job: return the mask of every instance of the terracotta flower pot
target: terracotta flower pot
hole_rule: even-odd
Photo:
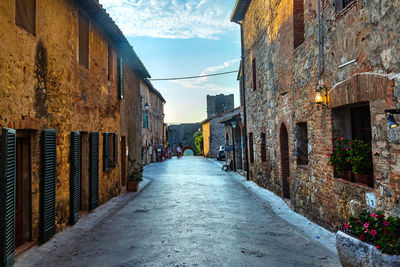
[[[132,181],[128,181],[127,186],[127,190],[131,192],[137,192],[139,187],[139,183],[137,182]]]
[[[357,182],[368,185],[368,186],[372,187],[374,186],[373,175],[371,174],[360,174],[356,173],[355,172],[354,177],[355,182]]]

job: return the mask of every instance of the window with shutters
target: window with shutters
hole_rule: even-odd
[[[98,205],[98,183],[99,155],[99,133],[97,132],[91,132],[89,136],[89,208],[90,210],[94,210]]]
[[[148,116],[146,112],[144,110],[143,113],[143,128],[148,128],[148,123],[149,125],[148,120]]]
[[[109,81],[110,81],[114,80],[112,79],[113,71],[113,54],[112,47],[109,43],[108,48],[108,71],[107,76]]]
[[[266,135],[265,133],[261,133],[261,158],[262,162],[266,162]]]
[[[249,134],[249,149],[250,163],[254,163],[254,154],[253,139],[253,134],[251,131]]]
[[[257,59],[253,58],[252,63],[252,79],[253,91],[257,90],[257,72],[256,68],[257,68],[256,64],[256,60]]]
[[[355,1],[353,0],[335,0],[336,11],[340,11],[344,9],[348,6],[353,2]]]
[[[118,134],[116,133],[104,133],[103,136],[103,158],[104,170],[109,170],[116,167],[118,164],[118,154],[117,156],[118,150]]]
[[[15,199],[15,194],[16,190],[15,186],[16,172],[16,131],[12,129],[4,128],[3,127],[1,139],[1,164],[0,203],[0,256],[1,266],[13,266],[14,262],[15,223],[14,220],[16,206]]]
[[[15,21],[16,25],[24,29],[30,33],[34,35],[35,35],[35,29],[36,21],[35,17],[36,13],[36,0],[16,0],[15,19]]]
[[[294,48],[296,48],[301,45],[304,41],[304,0],[294,0],[293,20],[294,32],[293,31],[294,37]]]
[[[301,122],[296,124],[295,135],[296,133],[296,147],[297,161],[297,165],[308,165],[308,140],[307,123],[305,122]]]
[[[88,18],[83,15],[84,14],[79,13],[79,63],[87,68],[89,67],[89,22]]]

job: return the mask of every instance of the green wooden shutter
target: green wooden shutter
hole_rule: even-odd
[[[99,171],[98,173],[99,165],[99,133],[97,132],[92,132],[89,136],[89,192],[89,206],[90,210],[94,210],[98,205],[98,189]]]
[[[0,248],[1,262],[0,266],[12,266],[14,263],[14,244],[15,234],[14,229],[15,211],[16,163],[16,131],[12,129],[3,128],[2,133],[1,174],[0,189],[1,193],[0,214]]]
[[[113,166],[118,166],[118,133],[114,133],[113,138],[114,136],[114,142],[113,146],[114,146],[113,152],[114,152],[113,156],[115,165]]]
[[[80,193],[80,161],[81,163],[80,156],[80,133],[75,131],[71,132],[70,163],[70,220],[71,224],[75,224],[78,221],[79,217]]]
[[[40,189],[40,238],[42,243],[46,242],[54,235],[55,231],[55,214],[56,192],[56,131],[52,129],[47,130],[43,130],[41,137],[41,166]]]
[[[109,170],[109,157],[110,159],[109,150],[109,145],[108,147],[109,141],[109,133],[103,133],[103,170],[105,171]]]
[[[123,63],[122,58],[118,58],[118,77],[119,81],[118,86],[118,98],[120,99],[124,99],[124,78]]]

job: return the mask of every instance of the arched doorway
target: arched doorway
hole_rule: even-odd
[[[194,151],[191,147],[187,146],[186,148],[185,146],[182,150],[182,155],[185,156],[194,156]]]
[[[280,139],[281,161],[281,175],[282,179],[283,195],[284,198],[290,199],[290,188],[289,179],[290,175],[289,156],[288,132],[286,126],[282,123],[280,130]]]

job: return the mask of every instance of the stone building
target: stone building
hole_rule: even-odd
[[[0,241],[0,255],[1,265],[13,265],[14,247],[26,248],[38,242],[46,242],[55,233],[76,222],[81,214],[94,209],[121,192],[121,186],[126,180],[126,150],[128,146],[129,154],[135,157],[140,157],[140,128],[136,126],[141,122],[139,81],[150,76],[122,33],[98,2],[94,0],[79,1],[17,0],[0,2],[0,113],[0,124],[3,128],[1,162],[2,160],[0,219],[1,228]]]
[[[226,119],[231,117],[239,111],[239,107],[237,109],[224,112],[224,113],[217,114],[201,122],[203,133],[203,138],[204,156],[211,158],[216,158],[220,147],[226,145],[226,139],[227,133],[225,129],[225,125],[221,123]]]
[[[247,130],[251,179],[285,198],[290,198],[292,207],[308,217],[331,229],[339,227],[348,217],[364,208],[375,208],[396,216],[400,215],[399,193],[400,173],[398,158],[400,149],[399,128],[388,128],[386,110],[399,108],[400,84],[400,9],[398,1],[329,0],[325,1],[299,0],[238,0],[231,19],[242,26],[242,40],[244,85],[242,93],[245,97],[247,114]],[[373,186],[347,181],[334,175],[333,167],[329,166],[326,154],[332,152],[336,139],[342,137],[359,138],[372,145],[373,171]],[[319,105],[314,102],[317,92],[323,95],[324,104]]]
[[[234,95],[232,94],[228,95],[220,94],[215,96],[207,95],[207,118],[211,118],[215,115],[231,110],[234,108]]]
[[[165,136],[164,135],[164,105],[166,102],[160,92],[156,90],[149,80],[146,79],[141,82],[140,87],[140,91],[142,111],[142,163],[145,165],[156,161],[156,150],[164,147]]]
[[[168,127],[168,142],[172,150],[174,156],[177,156],[176,149],[178,145],[184,150],[189,149],[193,151],[194,152],[195,151],[194,147],[195,147],[193,135],[196,132],[201,128],[201,124],[199,123],[182,123],[184,124],[170,125]]]

